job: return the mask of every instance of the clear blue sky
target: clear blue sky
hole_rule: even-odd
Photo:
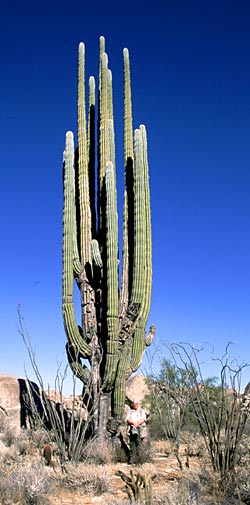
[[[148,135],[153,233],[153,284],[152,307],[148,322],[157,325],[157,342],[186,341],[197,344],[207,341],[216,354],[221,356],[229,340],[234,343],[231,352],[250,362],[250,243],[249,232],[250,210],[250,31],[250,5],[248,0],[155,1],[150,3],[129,1],[86,2],[82,1],[24,1],[2,0],[0,24],[1,70],[1,104],[0,108],[1,172],[0,196],[1,238],[0,258],[1,280],[0,300],[1,312],[1,337],[0,372],[24,376],[24,363],[29,371],[29,361],[18,331],[17,305],[20,304],[45,382],[49,381],[52,387],[57,365],[64,356],[65,338],[61,313],[62,158],[66,130],[76,131],[77,52],[80,40],[86,44],[86,76],[98,74],[99,35],[105,36],[114,85],[118,180],[123,181],[122,134],[123,100],[122,49],[128,46],[131,61],[134,127],[144,122]],[[122,199],[121,183],[118,191]]]

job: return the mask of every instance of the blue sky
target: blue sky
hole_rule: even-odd
[[[122,144],[123,91],[122,86],[122,49],[128,46],[131,63],[134,128],[143,122],[147,127],[149,151],[153,237],[153,285],[152,304],[149,322],[157,326],[156,342],[188,341],[195,344],[208,343],[207,373],[214,375],[209,353],[214,348],[215,355],[221,355],[229,341],[233,342],[231,353],[250,362],[250,246],[249,229],[250,207],[249,189],[250,129],[250,7],[248,1],[217,0],[146,2],[122,2],[46,1],[40,2],[3,0],[1,4],[0,33],[1,59],[1,99],[0,114],[1,160],[0,206],[2,239],[0,252],[1,278],[1,335],[0,372],[24,376],[24,365],[29,372],[29,361],[18,331],[17,305],[20,304],[44,381],[52,386],[58,364],[64,357],[65,338],[61,314],[62,158],[66,130],[76,131],[77,53],[80,40],[86,44],[86,76],[98,74],[99,36],[105,35],[110,67],[113,73],[119,193],[122,202],[123,161]]]

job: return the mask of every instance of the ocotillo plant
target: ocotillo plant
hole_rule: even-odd
[[[74,373],[85,384],[85,394],[91,396],[94,415],[94,430],[100,434],[104,431],[107,420],[107,406],[111,407],[111,424],[115,430],[122,418],[124,411],[126,380],[140,366],[145,349],[153,340],[155,329],[152,325],[147,336],[145,332],[150,306],[152,282],[152,252],[150,202],[148,170],[146,129],[142,124],[133,134],[129,54],[127,49],[123,50],[124,66],[124,193],[122,267],[119,276],[118,241],[118,222],[112,81],[112,75],[109,69],[104,37],[100,37],[100,56],[98,102],[98,113],[96,113],[95,80],[91,75],[89,80],[88,111],[85,104],[85,46],[81,42],[79,46],[78,73],[78,142],[75,150],[72,131],[67,132],[64,158],[63,264],[63,294],[62,307],[65,329],[68,341],[66,348],[69,362]],[[81,308],[81,325],[77,325],[74,304],[74,282],[80,290]]]

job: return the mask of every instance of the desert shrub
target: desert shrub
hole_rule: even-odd
[[[0,471],[0,501],[1,505],[10,505],[14,504],[23,505],[45,505],[50,504],[46,495],[50,490],[50,477],[44,470],[43,466],[37,462],[30,462],[25,465],[22,460],[17,462],[15,468],[3,467],[1,464]]]
[[[249,437],[250,437],[250,419],[248,416],[248,420],[247,418],[246,423],[244,429],[244,435],[245,435]]]
[[[111,474],[108,468],[95,466],[86,464],[80,464],[66,463],[64,466],[64,470],[65,472],[62,481],[62,486],[67,489],[71,491],[76,491],[81,492],[85,494],[91,494],[98,495],[106,492],[110,492]]]
[[[4,444],[8,447],[10,447],[15,444],[17,437],[16,433],[16,429],[11,426],[7,423],[4,423],[2,427],[1,439]]]
[[[0,462],[0,472],[4,469],[10,471],[11,471],[18,467],[19,461],[18,463],[17,457],[16,450],[14,446],[8,448],[8,450],[1,455]]]
[[[48,430],[39,427],[38,429],[32,429],[26,432],[30,441],[35,447],[40,449],[42,447],[47,443],[49,442],[49,438],[50,438]]]
[[[32,447],[32,443],[31,442],[27,431],[23,429],[20,433],[16,439],[15,444],[16,449],[18,454],[22,456],[23,456],[31,452]]]
[[[11,477],[1,475],[0,482],[0,501],[1,505],[11,505],[14,503],[20,503],[21,505],[21,493],[17,491],[16,487],[13,484]]]
[[[203,457],[206,451],[206,448],[203,437],[198,433],[196,434],[189,432],[182,432],[180,436],[180,442],[184,444],[186,448],[186,450],[185,451],[188,457]]]
[[[113,445],[113,449],[112,460],[114,463],[120,462],[118,463],[126,463],[128,462],[129,452],[128,446],[124,446],[126,445],[122,443],[120,443],[120,439],[117,443]]]
[[[17,495],[21,497],[21,503],[28,505],[42,505],[46,503],[49,503],[45,495],[49,493],[51,489],[51,477],[40,462],[29,461],[27,464],[19,468],[12,473],[11,477],[13,489],[15,490]]]
[[[219,379],[211,378],[205,379],[203,375],[199,353],[203,349],[196,349],[189,344],[179,343],[168,347],[172,360],[163,359],[161,364],[160,373],[149,376],[149,384],[151,395],[152,421],[156,415],[160,420],[165,436],[176,445],[176,456],[181,469],[183,468],[179,453],[180,439],[181,432],[189,422],[191,415],[202,436],[212,465],[213,470],[218,479],[221,492],[225,491],[239,459],[239,446],[250,415],[250,383],[245,386],[243,394],[241,386],[242,371],[248,364],[238,364],[236,359],[229,354],[227,345],[224,356],[215,359],[218,364]]]
[[[178,442],[179,437],[182,430],[198,433],[199,429],[199,424],[194,413],[191,399],[192,387],[197,380],[198,372],[192,362],[183,364],[183,366],[178,366],[174,361],[162,358],[160,364],[160,370],[157,374],[153,370],[153,362],[151,365],[151,371],[146,378],[150,393],[146,399],[150,406],[150,414],[148,424],[151,438],[155,440],[163,439],[167,439],[175,443]],[[207,390],[212,391],[215,389],[215,378],[210,377],[203,382]]]
[[[228,494],[231,490],[232,495],[236,498],[240,498],[240,499],[243,504],[250,505],[250,487],[249,472],[249,468],[241,468],[237,473],[234,480],[234,484],[231,489],[229,487]]]
[[[154,505],[208,505],[222,505],[218,490],[214,480],[214,476],[207,471],[207,468],[206,471],[202,470],[194,471],[187,471],[183,472],[182,477],[173,483],[166,486],[166,490],[162,493],[154,493]]]
[[[139,448],[139,459],[138,463],[141,465],[146,464],[144,463],[149,463],[153,460],[154,456],[154,451],[152,447],[151,443],[149,439],[147,439],[142,442]]]
[[[248,468],[250,473],[250,437],[246,435],[243,435],[238,447],[238,464],[240,468]]]
[[[86,444],[84,449],[83,456],[83,460],[88,463],[99,465],[103,465],[110,464],[115,458],[114,453],[114,449],[111,442],[104,440],[100,441],[95,438],[93,438]]]

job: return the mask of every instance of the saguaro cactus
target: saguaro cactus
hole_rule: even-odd
[[[149,333],[144,335],[150,307],[152,282],[152,251],[146,129],[142,124],[133,134],[129,54],[127,49],[123,50],[124,64],[124,191],[123,241],[121,273],[119,277],[118,242],[118,225],[114,125],[112,97],[112,77],[105,48],[105,39],[100,37],[99,91],[98,114],[96,114],[94,77],[89,78],[88,112],[85,105],[85,50],[83,42],[79,46],[78,75],[78,146],[74,147],[73,132],[67,132],[64,158],[63,262],[63,286],[62,307],[65,329],[68,341],[66,346],[69,362],[75,375],[83,381],[85,390],[91,398],[94,415],[94,431],[101,433],[106,428],[108,403],[115,426],[121,421],[124,409],[126,380],[140,365],[145,349],[153,340],[155,329],[151,326]],[[81,308],[81,324],[77,325],[74,304],[74,282],[80,290]],[[98,117],[98,129],[94,124]],[[97,142],[95,133],[97,128]]]

